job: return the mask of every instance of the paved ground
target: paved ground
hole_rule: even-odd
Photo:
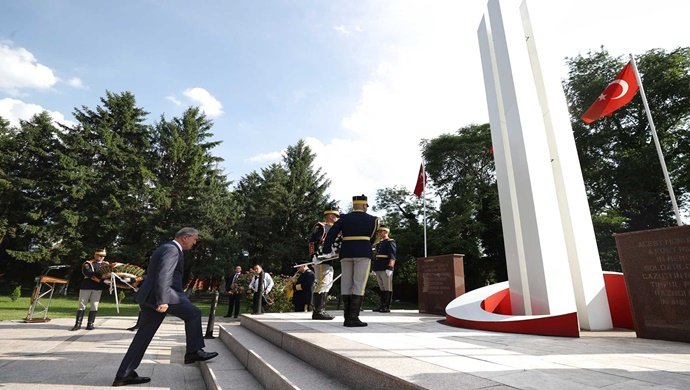
[[[363,313],[362,318],[371,324],[365,328],[345,328],[341,326],[342,316],[333,321],[310,321],[308,313],[267,314],[261,317],[261,321],[288,322],[306,327],[305,332],[359,343],[362,349],[341,352],[367,361],[369,351],[375,350],[417,361],[423,366],[435,368],[422,374],[428,379],[438,374],[437,389],[454,388],[443,381],[443,373],[462,372],[488,379],[506,386],[522,389],[679,389],[690,389],[690,343],[638,339],[632,331],[583,332],[580,338],[546,337],[485,332],[449,327],[442,323],[443,317],[426,315],[410,311],[399,311],[391,314]],[[98,318],[96,330],[69,332],[74,319],[58,319],[44,324],[27,324],[17,321],[0,321],[0,389],[90,389],[110,386],[133,333],[123,330],[135,322],[133,317]],[[140,375],[153,377],[149,388],[205,389],[198,366],[181,364],[184,341],[183,322],[169,316],[159,331],[138,371]],[[370,359],[372,364],[395,364],[396,359],[381,363],[379,359]],[[219,318],[216,323],[225,323],[227,319]],[[130,389],[146,387],[139,384]]]
[[[27,324],[19,321],[0,321],[0,389],[92,389],[111,386],[114,376],[134,333],[124,330],[136,322],[134,317],[97,318],[95,330],[68,331],[74,323],[74,319],[56,319],[46,323]],[[170,315],[159,330],[137,371],[139,375],[153,377],[149,384],[121,388],[125,389],[146,387],[165,389],[206,389],[198,365],[182,365],[184,349],[184,324]]]

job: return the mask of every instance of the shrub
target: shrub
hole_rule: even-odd
[[[10,298],[13,302],[18,300],[21,296],[21,286],[19,285],[14,288],[14,289],[9,295]]]

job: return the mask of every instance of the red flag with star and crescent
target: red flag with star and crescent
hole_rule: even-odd
[[[602,92],[597,99],[581,117],[584,122],[588,124],[593,122],[605,116],[609,116],[615,111],[622,107],[631,101],[639,89],[632,62],[629,62],[616,77]]]
[[[419,199],[422,195],[426,184],[427,178],[426,173],[424,169],[424,165],[423,162],[420,166],[420,168],[418,176],[416,185],[414,191],[414,195],[416,195]]]

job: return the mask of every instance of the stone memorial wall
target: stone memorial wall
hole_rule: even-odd
[[[631,304],[637,337],[690,342],[690,226],[675,227],[619,234],[615,235],[616,242],[623,272]]]
[[[445,315],[445,307],[455,298],[465,293],[464,271],[463,260],[464,255],[460,254],[451,254],[417,259],[418,285],[419,313],[425,313]]]

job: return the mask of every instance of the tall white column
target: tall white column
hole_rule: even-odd
[[[519,5],[517,0],[489,0],[487,13],[482,20],[478,32],[489,111],[505,242],[513,314],[556,314],[577,311],[581,328],[606,330],[612,326],[589,208],[564,94],[553,61],[547,64],[538,55],[538,42],[525,4]]]

